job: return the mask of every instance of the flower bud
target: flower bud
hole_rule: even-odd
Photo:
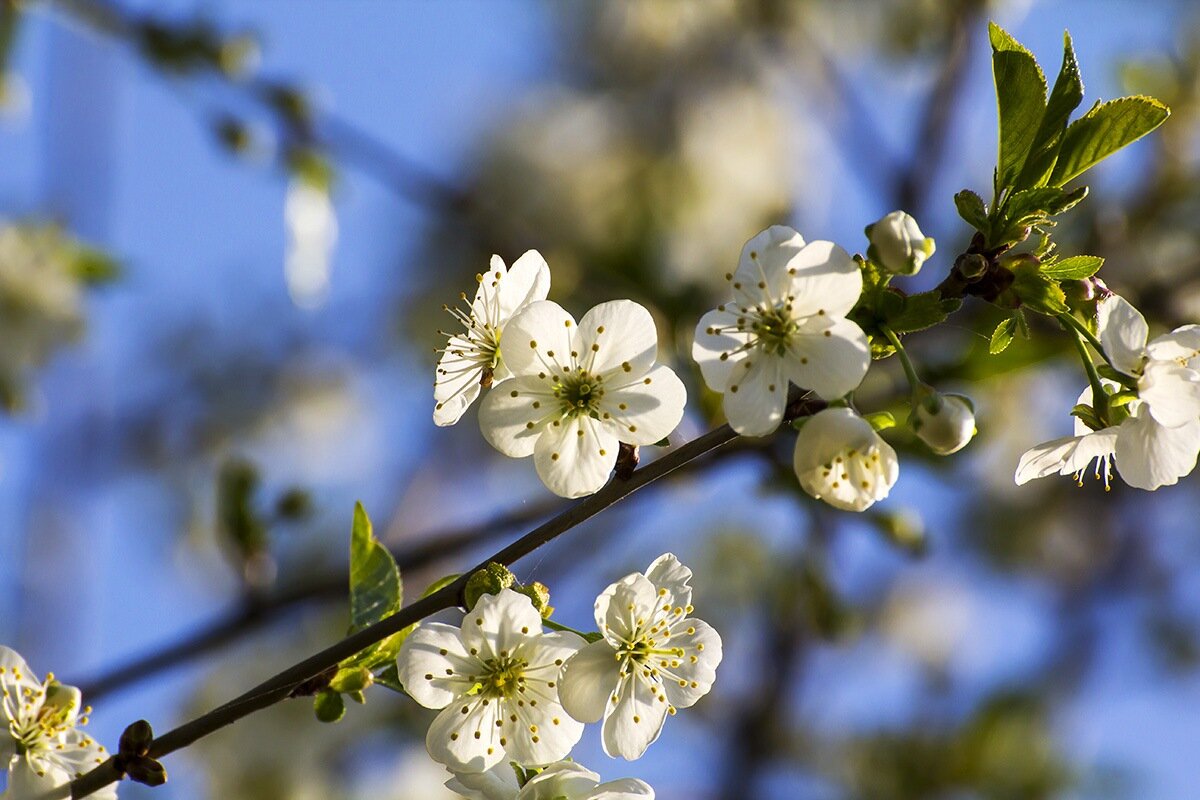
[[[553,606],[549,605],[550,595],[549,589],[543,584],[539,582],[535,582],[527,585],[512,587],[514,591],[529,598],[543,618],[549,618],[552,614],[554,610]]]
[[[976,431],[973,407],[966,397],[931,392],[914,404],[909,420],[910,427],[933,452],[939,455],[949,455],[965,447],[973,437]]]
[[[464,589],[464,598],[468,609],[473,609],[481,597],[486,594],[498,594],[505,589],[512,587],[515,582],[515,577],[509,569],[500,563],[490,562],[487,566],[471,575]]]
[[[867,255],[873,263],[894,274],[914,275],[918,272],[925,260],[935,253],[935,241],[923,235],[914,217],[902,211],[894,211],[866,228],[866,234],[870,242]]]

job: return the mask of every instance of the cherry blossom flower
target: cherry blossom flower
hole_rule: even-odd
[[[925,237],[914,218],[905,212],[897,210],[890,213],[866,228],[865,232],[870,242],[868,257],[874,263],[888,272],[904,275],[916,275],[924,262],[935,253],[935,240]]]
[[[1134,400],[1125,407],[1129,414],[1121,422],[1094,431],[1076,417],[1074,435],[1055,439],[1032,448],[1021,456],[1015,475],[1015,483],[1021,485],[1031,480],[1055,474],[1070,475],[1081,485],[1085,473],[1095,461],[1094,476],[1103,481],[1107,490],[1110,486],[1112,470],[1114,466],[1124,482],[1135,488],[1151,491],[1166,485],[1173,485],[1195,468],[1200,447],[1200,420],[1193,420],[1179,426],[1169,427],[1160,424],[1150,412],[1150,406],[1142,400]],[[1087,387],[1076,403],[1091,405],[1093,396],[1092,389]]]
[[[0,646],[0,720],[5,726],[5,735],[0,735],[0,758],[7,768],[7,789],[0,797],[6,800],[47,800],[70,797],[69,782],[108,760],[105,749],[77,728],[86,724],[87,709],[82,708],[79,689],[58,683],[51,674],[44,680],[38,680],[21,656],[9,648]],[[92,795],[103,800],[116,800],[115,786],[109,786]]]
[[[862,292],[862,277],[857,264],[841,247],[826,241],[805,242],[794,229],[774,225],[745,244],[736,271],[728,276],[733,288],[733,300],[704,315],[698,324],[692,353],[709,388],[724,394],[724,410],[732,428],[744,436],[762,436],[771,433],[783,419],[789,381],[812,391],[827,400],[838,399],[857,387],[866,373],[870,360],[867,337],[858,325],[846,318]]]
[[[533,302],[509,322],[501,348],[502,360],[513,376],[490,391],[480,408],[480,426],[485,439],[501,452],[515,458],[533,456],[538,475],[550,490],[563,497],[578,497],[593,493],[604,485],[617,460],[619,442],[649,446],[667,437],[681,420],[686,402],[686,389],[670,367],[657,363],[657,333],[652,316],[645,308],[629,300],[616,300],[595,306],[576,324],[573,317],[552,301]]]
[[[863,511],[887,496],[898,478],[899,465],[895,450],[881,438],[867,421],[848,408],[830,408],[819,412],[808,419],[798,433],[794,455],[794,467],[801,486],[810,495],[842,510]]]
[[[499,255],[492,255],[489,272],[476,276],[479,286],[467,311],[446,308],[465,328],[465,333],[451,335],[436,368],[434,422],[440,426],[455,425],[482,390],[507,377],[508,373],[500,353],[500,343],[503,330],[513,315],[530,303],[546,299],[550,285],[549,266],[535,249],[525,253],[508,269]]]
[[[609,586],[595,602],[595,619],[604,638],[587,645],[565,662],[559,696],[568,713],[585,723],[603,719],[602,738],[606,754],[635,760],[658,738],[667,715],[693,705],[711,689],[722,654],[721,636],[705,622],[688,617],[692,613],[690,580],[692,572],[671,554],[664,554],[654,561],[645,573],[634,573]]]
[[[558,699],[557,684],[562,664],[584,644],[582,638],[572,633],[542,631],[542,618],[528,597],[505,588],[497,595],[484,595],[459,628],[441,623],[422,623],[405,641],[398,656],[399,678],[409,694],[423,707],[442,710],[429,729],[425,743],[433,759],[458,772],[482,772],[506,760],[539,767],[564,758],[581,736],[583,726],[564,711]]]
[[[515,772],[510,764],[501,764],[482,774],[458,774],[446,784],[451,790],[471,800],[654,800],[654,790],[643,781],[636,779],[622,779],[601,784],[599,775],[572,761],[561,761],[547,767],[529,779],[522,788],[519,784]]]

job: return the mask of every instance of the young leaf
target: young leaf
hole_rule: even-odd
[[[998,25],[989,23],[989,36],[993,52],[993,72],[997,98],[999,126],[997,189],[1002,190],[1012,186],[1028,156],[1046,109],[1047,84],[1041,69],[1031,53]]]
[[[1049,181],[1050,185],[1061,186],[1115,152],[1148,134],[1164,122],[1170,114],[1170,110],[1163,104],[1152,98],[1141,96],[1123,98],[1094,106],[1089,112],[1069,125],[1064,135],[1058,158]]]
[[[1035,187],[1043,185],[1053,169],[1070,115],[1082,102],[1084,89],[1069,33],[1064,32],[1064,52],[1063,63],[1047,103],[1045,113],[1039,126],[1028,158],[1017,181],[1019,187]]]
[[[1081,255],[1069,257],[1043,266],[1043,274],[1056,280],[1080,280],[1093,276],[1102,266],[1105,260],[1101,257]]]
[[[358,631],[395,613],[401,607],[402,589],[400,572],[390,552],[374,536],[371,523],[361,503],[356,503],[352,530],[350,567],[351,631]]]
[[[1001,353],[1006,350],[1014,339],[1016,335],[1018,327],[1018,319],[1015,314],[1000,323],[994,331],[991,337],[989,345],[989,353],[993,355]]]
[[[972,191],[964,189],[954,196],[954,201],[960,217],[977,230],[985,233],[988,226],[987,210],[983,200],[979,195]]]
[[[327,723],[335,723],[341,720],[345,713],[345,706],[341,695],[334,691],[322,691],[314,699],[314,710],[318,720]]]
[[[896,333],[905,333],[922,330],[938,324],[945,320],[948,315],[957,309],[962,302],[954,298],[944,299],[938,291],[931,291],[912,295],[903,298],[903,306],[899,312],[886,318],[887,325]]]
[[[1014,280],[1006,293],[1012,293],[1019,301],[1020,305],[1030,310],[1049,315],[1053,315],[1067,311],[1065,294],[1057,282],[1041,272],[1039,267],[1034,265],[1022,266],[1013,270]]]

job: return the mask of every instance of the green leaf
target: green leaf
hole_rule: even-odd
[[[986,232],[988,225],[987,210],[984,202],[980,196],[972,191],[964,189],[954,196],[954,201],[960,217],[977,230]]]
[[[1043,72],[1030,52],[999,26],[989,22],[989,36],[993,52],[993,73],[997,99],[999,126],[997,189],[1002,190],[1012,186],[1028,156],[1045,113],[1047,85]]]
[[[1090,277],[1096,273],[1103,265],[1104,259],[1098,256],[1079,255],[1062,259],[1043,266],[1042,271],[1045,275],[1056,280],[1079,280]]]
[[[1062,66],[1048,100],[1045,112],[1034,139],[1030,154],[1017,181],[1017,186],[1030,187],[1043,185],[1048,178],[1058,157],[1059,148],[1071,114],[1082,102],[1084,89],[1069,33],[1064,32],[1064,56]]]
[[[350,563],[351,632],[356,632],[393,614],[401,607],[402,589],[400,572],[390,552],[374,536],[371,523],[361,503],[356,503],[352,530]]]
[[[332,691],[323,691],[314,698],[314,711],[318,720],[327,723],[335,723],[341,720],[345,713],[345,705],[342,697],[339,693]]]
[[[1058,158],[1049,181],[1051,185],[1062,185],[1076,177],[1108,156],[1148,134],[1164,122],[1170,116],[1170,110],[1162,103],[1152,98],[1141,96],[1134,96],[1098,104],[1066,129]]]
[[[1006,350],[1015,338],[1019,326],[1017,315],[1014,314],[1000,323],[996,328],[991,337],[989,345],[989,353],[993,355],[999,354]]]
[[[897,313],[886,316],[885,323],[896,333],[907,333],[929,328],[942,322],[961,305],[961,301],[951,298],[945,300],[937,290],[904,297],[902,306]]]

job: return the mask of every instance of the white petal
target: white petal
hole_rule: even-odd
[[[40,690],[41,683],[23,658],[14,650],[5,646],[0,646],[0,693],[6,693],[15,701],[24,696],[25,690]],[[8,703],[0,703],[0,720],[7,722],[11,720],[7,713]],[[7,729],[7,724],[2,727]]]
[[[642,676],[641,672],[636,671],[625,679],[617,689],[615,703],[611,697],[602,728],[603,749],[608,756],[634,760],[641,757],[645,751],[660,735],[667,713],[668,705],[665,695],[661,693],[661,686]]]
[[[823,399],[832,400],[840,398],[859,386],[869,367],[870,354],[867,336],[857,324],[843,318],[834,318],[829,325],[819,332],[803,329],[793,337],[786,363],[789,378],[799,386],[813,391]]]
[[[1194,469],[1200,449],[1200,421],[1193,421],[1181,426],[1168,428],[1156,423],[1144,405],[1137,409],[1136,415],[1128,418],[1120,424],[1116,441],[1116,468],[1122,479],[1135,488],[1152,491],[1162,486],[1173,485]]]
[[[580,800],[653,800],[655,796],[653,789],[641,779],[626,778],[600,784],[589,793],[580,798]]]
[[[612,390],[606,389],[600,405],[600,412],[609,414],[620,430],[617,434],[620,441],[636,445],[651,445],[667,437],[678,425],[682,418],[686,404],[686,390],[682,382],[672,370],[664,365],[657,365],[636,382]]]
[[[426,746],[431,758],[456,772],[481,772],[489,769],[505,759],[505,750],[499,743],[498,729],[495,723],[500,704],[494,700],[486,701],[476,695],[458,699],[439,712],[427,732]]]
[[[438,709],[443,708],[458,696],[471,688],[464,676],[471,674],[473,660],[469,658],[462,641],[460,630],[452,626],[434,622],[421,623],[405,640],[400,650],[397,661],[400,681],[413,699],[426,708]]]
[[[716,676],[716,669],[723,657],[722,641],[716,630],[703,621],[684,617],[672,624],[670,636],[662,646],[683,648],[683,655],[672,659],[664,666],[660,661],[657,665],[663,677],[663,687],[670,704],[678,708],[688,708],[711,690]]]
[[[1149,413],[1161,424],[1167,427],[1173,427],[1200,419],[1200,376],[1197,372],[1174,361],[1163,361],[1155,360],[1147,362],[1138,385],[1138,395],[1149,407]]]
[[[529,250],[517,259],[501,280],[498,288],[501,319],[506,321],[518,310],[529,303],[546,299],[550,286],[550,272],[547,263],[537,250]],[[493,255],[493,267],[499,258]]]
[[[603,639],[586,645],[566,661],[558,684],[560,700],[567,713],[575,719],[585,723],[594,723],[602,718],[609,698],[617,685],[619,674],[619,663],[616,657],[616,652],[608,641]]]
[[[666,553],[659,556],[648,568],[645,573],[646,577],[657,590],[667,589],[671,604],[685,607],[691,604],[692,591],[689,582],[693,575],[692,570],[681,563],[673,553]]]
[[[633,379],[643,376],[654,364],[657,356],[658,336],[653,317],[646,308],[630,300],[622,299],[599,304],[587,312],[580,321],[574,346],[585,369],[593,374],[622,376]]]
[[[500,656],[511,656],[520,649],[533,646],[535,638],[542,634],[542,619],[529,597],[506,588],[495,594],[486,594],[481,597],[474,608],[464,616],[462,628],[462,644],[468,651],[475,650],[481,660]]]
[[[655,587],[642,573],[631,573],[610,586],[596,599],[594,607],[595,618],[598,628],[608,641],[617,646],[622,642],[631,640],[638,619],[649,620],[654,616],[659,604],[659,597]]]
[[[479,773],[465,772],[455,773],[455,777],[446,782],[446,787],[469,800],[515,800],[520,789],[515,773],[509,763],[500,763],[485,772]]]
[[[537,441],[553,416],[560,414],[560,404],[553,396],[549,380],[530,375],[510,379],[497,384],[488,392],[480,406],[479,417],[480,430],[485,439],[496,449],[507,456],[517,458],[528,457],[534,453]]]
[[[434,393],[435,405],[433,420],[439,426],[447,426],[455,424],[479,395],[481,390],[482,366],[472,356],[474,349],[471,343],[461,337],[456,336],[450,338],[436,368]]]
[[[723,407],[730,426],[738,433],[745,436],[765,436],[775,431],[782,420],[786,405],[788,386],[783,359],[756,349],[751,355],[738,366],[723,397]]]
[[[570,716],[556,701],[543,697],[535,708],[528,703],[507,701],[505,710],[511,715],[504,720],[503,734],[506,738],[505,749],[511,759],[528,766],[543,766],[565,758],[582,736],[584,725]],[[515,724],[511,720],[511,716],[517,716]]]
[[[742,348],[750,338],[749,334],[736,331],[738,315],[728,311],[717,309],[704,314],[697,326],[691,356],[699,366],[706,384],[712,390],[721,393],[726,392],[730,375],[735,366],[747,356]]]
[[[1142,314],[1121,296],[1113,295],[1098,302],[1098,327],[1100,340],[1115,369],[1128,374],[1136,374],[1140,369],[1146,351],[1148,334],[1148,326]]]
[[[564,367],[569,368],[571,363],[570,354],[573,342],[575,325],[574,318],[557,304],[550,301],[534,301],[517,312],[504,328],[500,346],[502,360],[508,370],[515,376],[562,373]]]
[[[518,800],[578,800],[595,788],[599,779],[599,775],[574,762],[565,761],[549,765],[544,771],[530,778],[520,793]]]
[[[790,262],[804,247],[804,240],[797,231],[785,226],[773,226],[756,235],[744,245],[733,279],[734,297],[739,304],[745,306],[755,306],[765,302],[772,305],[783,300],[786,296],[791,283],[791,276],[788,271]]]
[[[47,760],[27,755],[13,760],[8,772],[8,786],[2,797],[6,800],[64,800],[70,797],[70,782],[73,777],[71,773]]]
[[[844,249],[834,243],[826,241],[814,241],[805,246],[788,264],[789,271],[793,271],[791,278],[791,293],[793,297],[793,312],[796,317],[806,317],[816,315],[823,310],[826,316],[843,317],[855,306],[862,292],[862,276],[858,265]]]
[[[535,464],[539,477],[550,490],[561,497],[574,498],[592,494],[605,485],[615,464],[619,443],[613,426],[605,425],[585,415],[563,421],[555,420],[546,426],[543,434],[537,441],[534,454]]]
[[[1200,325],[1187,325],[1158,337],[1149,343],[1147,347],[1147,353],[1151,359],[1175,361],[1184,366],[1195,368],[1200,365],[1195,363],[1200,356]]]
[[[1032,480],[1052,475],[1063,474],[1064,465],[1069,455],[1074,452],[1081,437],[1075,436],[1068,436],[1052,440],[1038,445],[1025,452],[1020,459],[1014,477],[1016,485],[1022,485]]]

